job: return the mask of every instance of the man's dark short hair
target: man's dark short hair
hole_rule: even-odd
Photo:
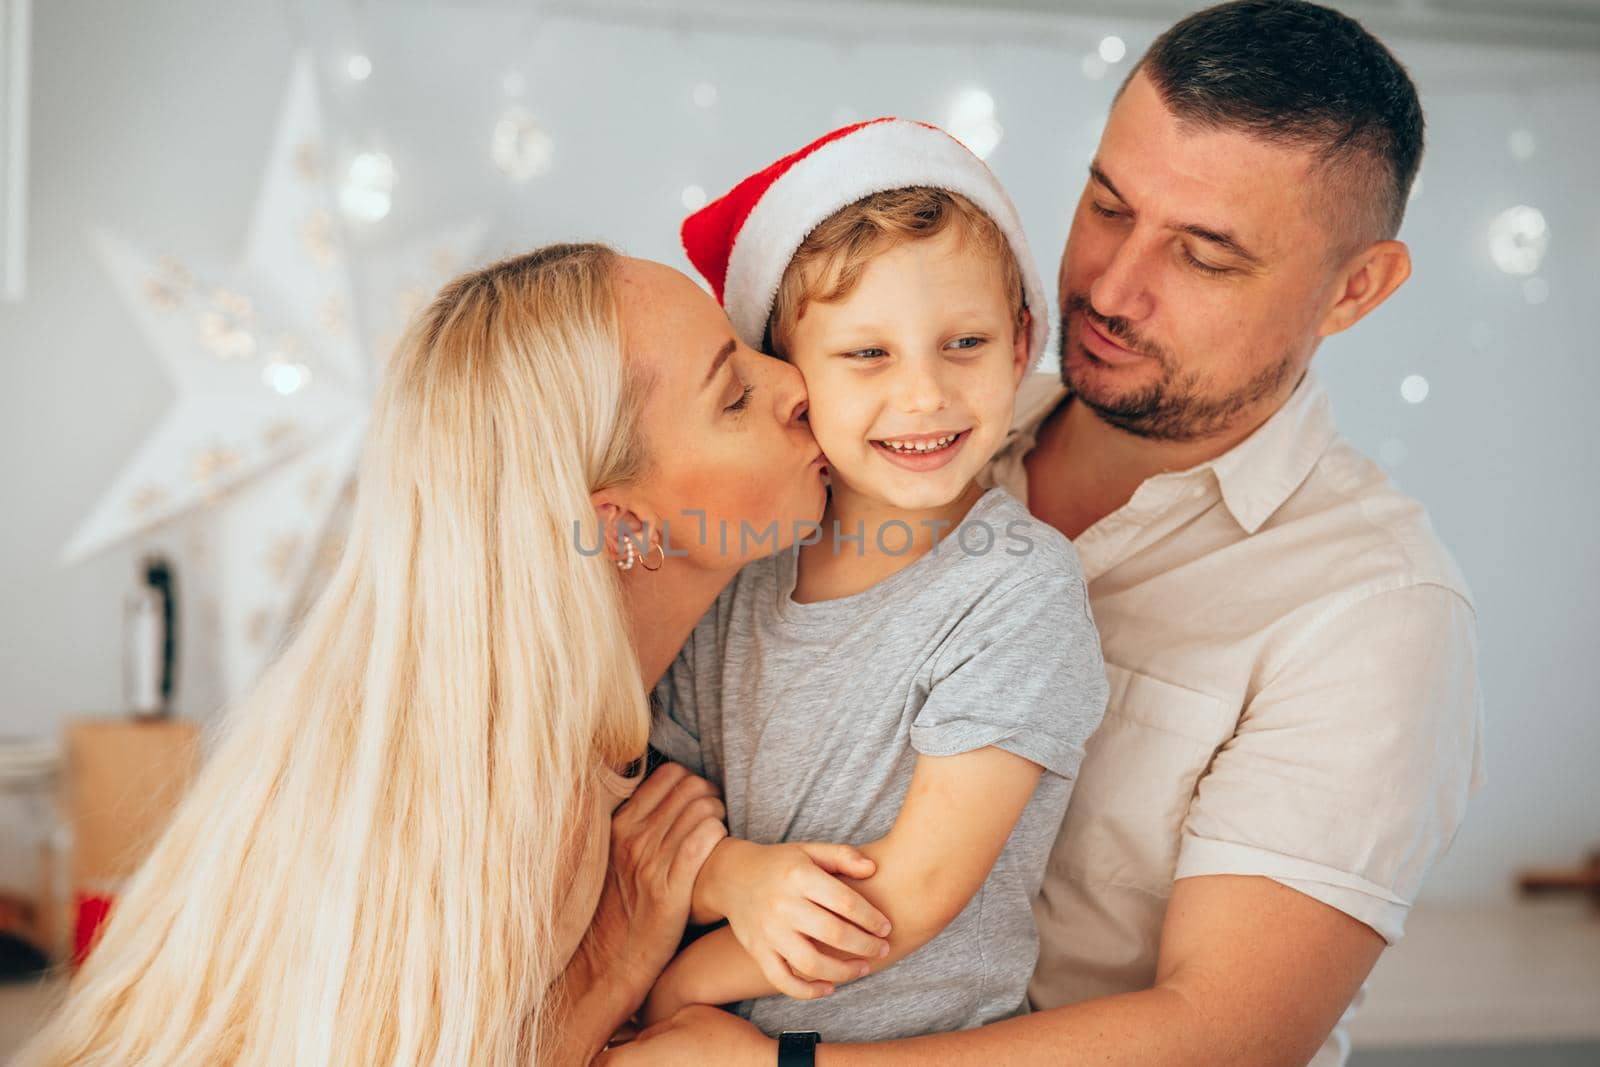
[[[1238,0],[1191,14],[1160,35],[1135,67],[1128,80],[1143,71],[1179,120],[1205,127],[1238,129],[1269,142],[1316,149],[1325,176],[1317,208],[1330,223],[1335,254],[1351,252],[1369,242],[1396,236],[1423,151],[1424,119],[1414,84],[1393,54],[1354,19],[1325,7],[1299,0]]]

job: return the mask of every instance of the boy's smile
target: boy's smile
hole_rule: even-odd
[[[866,264],[855,287],[838,301],[812,301],[797,321],[789,345],[790,358],[807,381],[812,431],[828,458],[837,505],[855,494],[879,506],[918,512],[955,502],[1004,440],[1010,424],[1016,388],[1027,365],[1027,333],[1015,319],[998,263],[974,244],[958,226],[951,226],[933,237],[906,241],[880,252]]]
[[[909,435],[890,440],[877,440],[872,443],[882,450],[891,461],[906,469],[924,471],[938,469],[950,461],[970,436],[970,429],[935,434]]]

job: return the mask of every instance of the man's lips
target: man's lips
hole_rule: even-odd
[[[1104,362],[1121,364],[1139,361],[1148,357],[1117,342],[1099,328],[1087,315],[1080,312],[1080,321],[1084,327],[1080,340],[1091,355]]]

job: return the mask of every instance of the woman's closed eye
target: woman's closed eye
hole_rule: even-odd
[[[739,399],[724,409],[729,412],[739,412],[745,410],[754,392],[754,386],[746,384],[743,388]]]

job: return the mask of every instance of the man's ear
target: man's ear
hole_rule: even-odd
[[[1335,283],[1334,300],[1318,326],[1318,337],[1326,337],[1349,328],[1381,304],[1411,276],[1412,265],[1407,246],[1398,240],[1383,240],[1368,246],[1343,266]]]
[[[1031,336],[1032,314],[1025,306],[1021,311],[1015,333],[1013,346],[1014,350],[1013,380],[1014,388],[1019,386],[1026,373],[1029,362],[1029,341]]]

